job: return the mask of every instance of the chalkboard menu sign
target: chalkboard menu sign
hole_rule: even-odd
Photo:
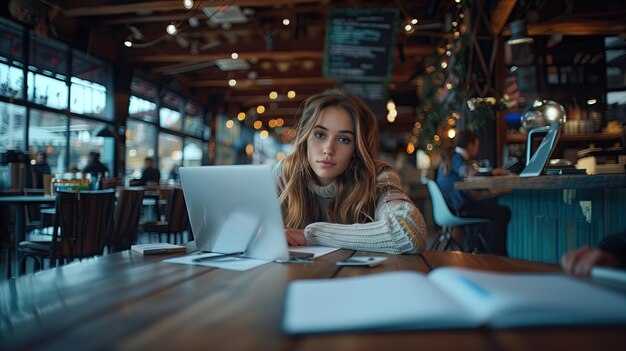
[[[376,9],[333,9],[329,13],[326,31],[325,50],[323,72],[325,77],[340,80],[388,81],[391,77],[393,58],[393,49],[395,42],[398,17],[398,9],[378,8]]]
[[[364,100],[364,101],[372,111],[377,118],[383,118],[387,112],[386,107],[387,93],[388,95],[386,84],[382,83],[362,82],[351,82],[343,81],[341,85],[343,89],[354,93]]]

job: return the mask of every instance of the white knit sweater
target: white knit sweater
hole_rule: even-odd
[[[397,254],[404,253],[418,253],[425,249],[427,234],[426,229],[422,215],[412,202],[406,193],[401,190],[400,178],[396,171],[389,166],[377,176],[377,180],[388,185],[378,199],[373,222],[350,224],[341,224],[325,222],[315,222],[306,226],[304,232],[307,245],[319,245],[349,249]],[[336,185],[332,183],[326,186],[310,185],[311,190],[318,196],[318,202],[323,204],[323,208],[334,195]],[[282,168],[280,164],[275,169],[275,173],[278,177],[277,184],[279,193],[284,190],[285,179],[281,176]]]

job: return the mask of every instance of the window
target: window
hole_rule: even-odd
[[[180,112],[171,109],[166,107],[162,107],[159,112],[160,118],[159,117],[161,127],[170,129],[176,131],[180,131],[181,129],[182,121]]]
[[[18,105],[0,102],[0,149],[3,150],[11,149],[20,150],[24,150],[25,146],[24,139],[24,132],[26,117],[26,108]]]
[[[21,68],[14,67],[1,62],[6,58],[0,56],[0,95],[5,96],[10,98],[23,99],[23,72]]]
[[[155,122],[156,120],[157,105],[152,102],[135,96],[131,96],[129,104],[129,116],[133,118],[140,119],[149,122]]]
[[[167,177],[173,168],[180,165],[182,160],[182,138],[177,136],[165,133],[159,133],[158,148],[159,168],[162,178]]]
[[[29,101],[53,108],[62,110],[68,108],[68,99],[69,89],[66,81],[68,62],[67,64],[68,50],[67,46],[51,39],[42,39],[31,33],[30,40],[30,51],[29,70],[27,80],[28,89],[27,93]]]
[[[183,151],[183,166],[198,166],[202,165],[203,155],[203,145],[202,141],[195,139],[189,138],[185,138],[185,145]]]
[[[198,104],[192,101],[188,101],[185,108],[184,128],[184,132],[189,135],[199,137],[203,137],[205,128],[202,107]]]
[[[99,60],[84,54],[78,51],[74,51],[72,58],[71,97],[71,101],[70,108],[71,112],[98,117],[102,117],[111,120],[113,115],[107,111],[107,89],[110,85],[111,71],[110,67]]]
[[[17,25],[10,21],[0,18],[0,56],[4,57],[5,61],[11,64],[19,64],[21,67],[21,63],[24,62],[23,51],[23,44],[22,27]]]
[[[180,111],[183,103],[183,99],[177,95],[171,92],[166,92],[163,97],[162,102],[162,106],[159,112],[159,116],[160,126],[164,128],[170,129],[176,131],[182,131],[182,117]]]
[[[137,178],[141,177],[141,173],[143,166],[145,157],[156,157],[156,151],[155,153],[157,129],[156,126],[142,122],[128,119],[126,133],[126,173],[132,178]]]
[[[156,101],[158,97],[158,89],[157,85],[147,81],[138,77],[133,77],[131,85],[131,93],[129,109],[129,117],[140,119],[149,122],[156,123],[158,118]]]
[[[50,166],[52,173],[64,173],[66,170],[65,165],[68,158],[67,151],[67,127],[68,117],[62,114],[34,109],[31,109],[30,116],[30,122],[28,127],[29,139],[29,154],[34,155],[40,151],[44,151],[48,154],[47,161]]]

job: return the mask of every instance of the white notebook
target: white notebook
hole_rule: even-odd
[[[180,252],[186,252],[186,246],[176,245],[171,244],[167,243],[151,243],[149,244],[139,244],[131,246],[131,250],[145,255],[152,254],[160,254]]]
[[[402,271],[347,278],[292,281],[287,288],[283,329],[288,333],[293,334],[363,330],[434,329],[445,328],[472,328],[482,326],[497,328],[556,325],[587,324],[626,324],[626,296],[561,274],[525,273],[497,273],[446,267],[433,270],[428,276],[418,272]]]

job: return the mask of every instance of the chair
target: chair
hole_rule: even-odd
[[[114,216],[113,230],[110,237],[109,246],[112,251],[120,251],[130,249],[131,245],[136,242],[138,225],[142,207],[142,203],[144,195],[144,190],[140,189],[120,189]]]
[[[12,211],[10,206],[0,206],[0,256],[4,262],[3,264],[6,269],[6,275],[7,279],[11,276],[12,272],[11,268],[12,264],[12,249],[13,251],[15,237],[14,232],[14,224],[13,222],[14,216],[10,215]]]
[[[151,233],[167,234],[168,242],[171,234],[180,235],[181,241],[182,243],[182,232],[188,229],[189,223],[183,192],[181,188],[172,188],[171,193],[168,200],[166,213],[163,221],[158,220],[153,222],[147,222],[143,224],[143,231]]]
[[[58,191],[55,206],[56,212],[54,220],[54,228],[52,237],[50,242],[40,242],[24,241],[18,244],[18,252],[21,274],[25,271],[26,258],[30,257],[36,260],[35,270],[43,268],[43,260],[48,258],[52,267],[74,260],[102,254],[110,232],[115,194],[113,189],[101,191],[86,191],[82,192]]]
[[[444,250],[453,245],[457,247],[458,250],[464,251],[462,244],[458,243],[451,235],[451,231],[453,227],[462,226],[466,226],[476,224],[485,224],[490,222],[489,219],[483,218],[467,218],[454,215],[449,208],[439,187],[435,181],[428,179],[427,184],[430,193],[433,209],[433,215],[435,223],[442,228],[442,229],[436,240],[431,245],[430,250],[436,250],[441,244],[445,242]],[[484,241],[479,234],[479,240]],[[466,234],[466,239],[469,237]]]

